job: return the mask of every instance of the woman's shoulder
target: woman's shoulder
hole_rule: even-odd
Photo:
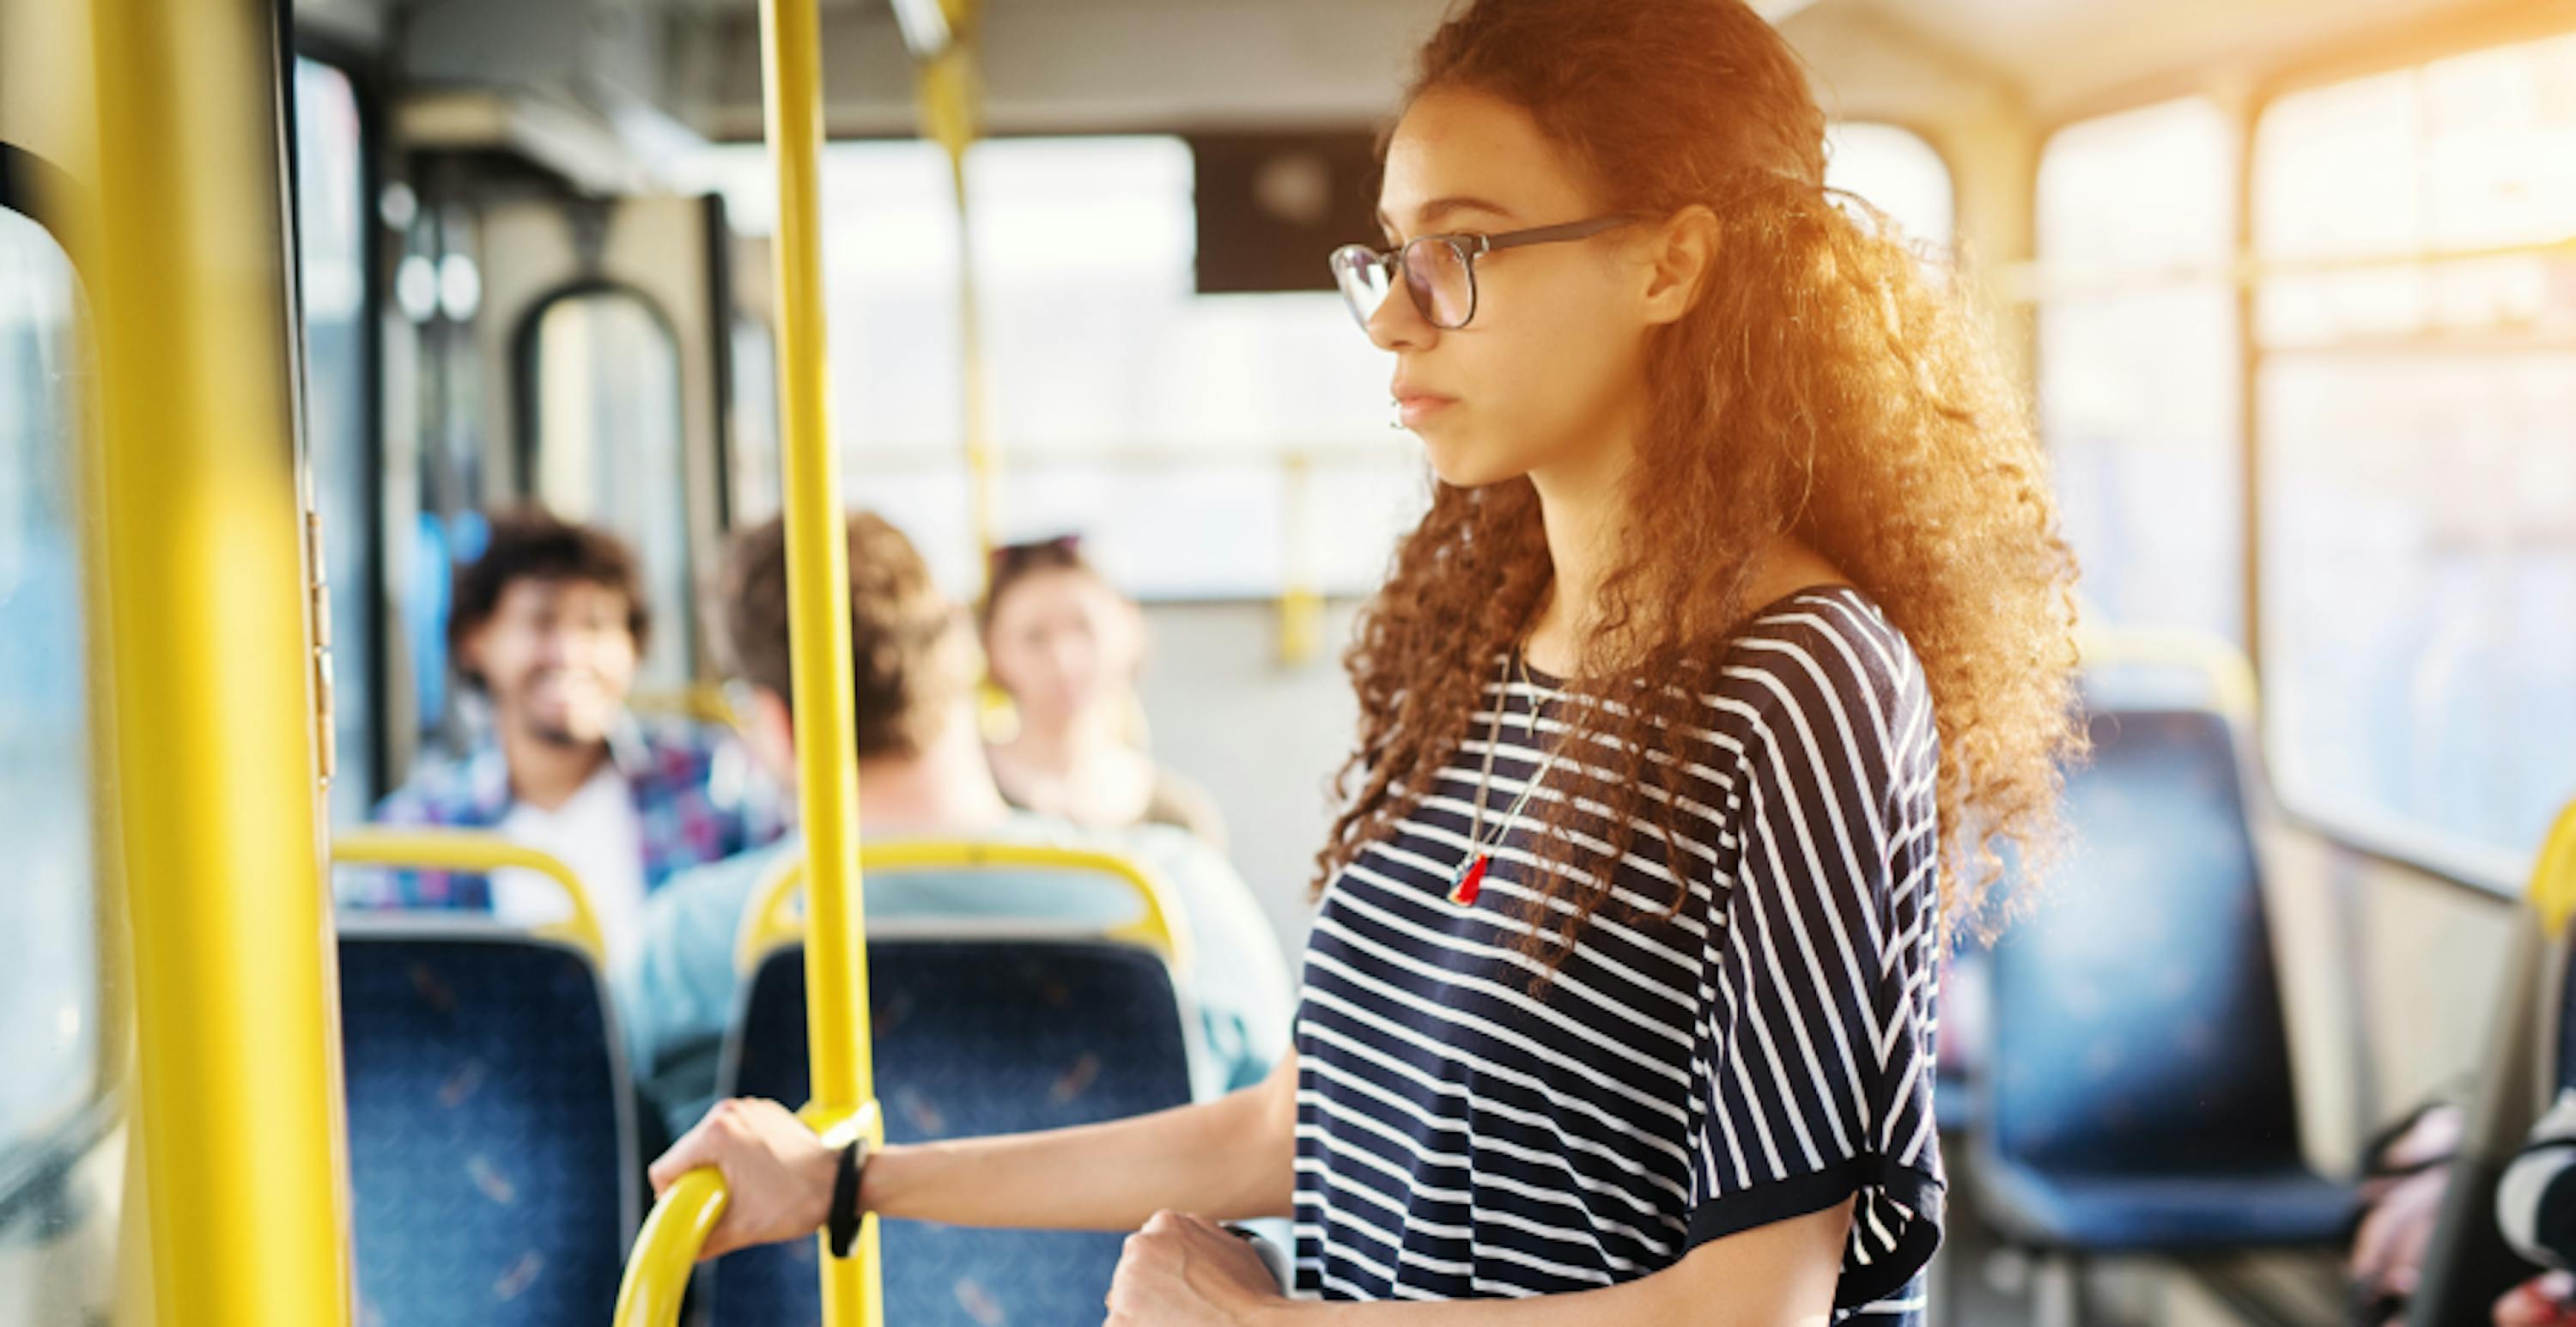
[[[1760,698],[1768,709],[1826,699],[1895,701],[1923,688],[1922,668],[1906,637],[1865,592],[1848,584],[1811,587],[1778,598],[1753,611],[1722,645],[1711,680],[1720,694],[1735,693],[1737,699]]]
[[[1904,635],[1864,591],[1849,585],[1822,585],[1781,596],[1751,613],[1693,680],[1711,731],[1739,752],[1788,740],[1892,751],[1911,750],[1931,730],[1929,696],[1921,664]]]

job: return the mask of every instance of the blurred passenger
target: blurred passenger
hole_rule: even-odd
[[[2562,1091],[2554,1105],[2535,1125],[2526,1144],[2504,1174],[2498,1187],[2496,1215],[2499,1229],[2518,1254],[2550,1271],[2515,1288],[2496,1303],[2492,1320],[2500,1327],[2555,1327],[2576,1322],[2576,1244],[2576,1090]]]
[[[1141,610],[1083,558],[1076,539],[1009,545],[995,552],[980,622],[990,676],[1011,697],[1019,720],[1015,734],[990,749],[993,772],[1003,796],[1013,804],[1100,829],[1155,822],[1184,828],[1222,851],[1225,831],[1213,801],[1200,786],[1157,764],[1132,742],[1133,692],[1143,662],[1146,640]]]
[[[687,868],[727,857],[776,838],[780,816],[731,737],[695,724],[637,720],[626,704],[652,624],[633,556],[623,542],[603,531],[524,509],[495,516],[485,552],[456,574],[448,645],[464,684],[489,709],[489,736],[461,757],[429,757],[376,811],[379,823],[487,829],[560,857],[584,881],[613,960],[632,948],[645,897]],[[432,872],[380,873],[346,879],[342,901],[353,906],[487,911],[508,922],[536,925],[569,914],[554,882],[532,872],[506,869],[490,877]]]
[[[1259,1081],[1287,1048],[1290,991],[1275,936],[1248,890],[1221,857],[1186,834],[1162,825],[1101,833],[1011,809],[996,788],[974,719],[975,649],[960,612],[937,588],[918,553],[902,533],[873,514],[854,512],[849,521],[850,611],[862,832],[871,843],[910,836],[1056,844],[1101,849],[1134,859],[1177,893],[1201,958],[1184,994],[1198,1011],[1204,1034],[1196,1085],[1204,1097]],[[639,963],[618,983],[636,1077],[676,1134],[702,1115],[717,1095],[717,1058],[741,986],[734,959],[738,925],[758,881],[790,841],[694,872],[651,901]],[[715,611],[730,669],[745,687],[745,733],[756,758],[786,787],[795,782],[786,551],[782,525],[776,520],[737,536],[725,562]],[[908,872],[865,876],[867,917],[991,916],[1113,923],[1134,911],[1126,891],[1056,873]]]
[[[2429,1100],[2382,1131],[2365,1147],[2359,1209],[2347,1265],[2355,1322],[2375,1325],[2405,1322],[2410,1301],[2420,1282],[2423,1262],[2444,1205],[2462,1135],[2462,1109],[2445,1094]]]

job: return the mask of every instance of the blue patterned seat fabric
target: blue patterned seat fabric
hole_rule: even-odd
[[[2067,809],[2075,839],[2033,914],[2010,929],[1990,956],[1992,1055],[1976,1124],[1980,1207],[2006,1235],[2029,1244],[2087,1250],[2171,1251],[2331,1242],[2350,1208],[2350,1192],[2311,1173],[2302,1159],[2287,1039],[2259,871],[2231,735],[2222,717],[2204,711],[2096,712],[2091,721],[2092,761],[2067,775]]]
[[[360,1327],[498,1327],[609,1321],[637,1199],[629,1085],[612,1047],[602,985],[589,959],[568,947],[503,931],[374,931],[351,919],[339,943]]]
[[[1191,1094],[1182,1021],[1168,971],[1157,956],[1131,946],[1091,940],[876,939],[869,946],[875,1081],[891,1142],[914,1142],[1086,1124],[1184,1104]],[[897,1221],[882,1226],[885,1320],[910,1327],[1042,1327],[1099,1320],[1123,1236],[1106,1233],[974,1230]],[[771,954],[753,978],[728,1051],[728,1094],[762,1096],[797,1105],[809,1096],[805,981],[801,953]],[[729,1255],[714,1270],[712,1301],[716,1323],[781,1327],[820,1321],[813,1240]]]

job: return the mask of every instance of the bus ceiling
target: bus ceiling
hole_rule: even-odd
[[[2389,52],[2507,40],[2576,21],[2576,0],[2280,0],[2229,6],[2179,6],[2147,0],[1756,0],[1812,64],[1828,110],[1847,118],[1905,123],[1938,137],[2012,125],[2025,134],[2092,113],[2194,92],[2246,98]],[[1383,118],[1407,52],[1448,7],[1448,0],[988,0],[978,36],[990,129],[997,134],[1366,127]],[[347,49],[396,53],[392,76],[428,97],[423,127],[449,137],[473,130],[578,155],[563,173],[590,192],[618,179],[614,158],[586,154],[584,137],[624,144],[637,160],[675,133],[721,141],[757,139],[761,112],[758,25],[750,0],[648,0],[605,6],[578,0],[294,0],[305,33]],[[837,137],[906,136],[916,131],[910,49],[892,0],[820,0],[829,132]],[[1153,58],[1139,59],[1138,34],[1152,34]]]

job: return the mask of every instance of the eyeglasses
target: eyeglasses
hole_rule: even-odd
[[[1393,290],[1398,270],[1418,312],[1437,329],[1454,330],[1467,326],[1477,311],[1475,259],[1498,250],[1585,239],[1638,220],[1635,216],[1623,214],[1564,224],[1495,234],[1438,234],[1417,236],[1390,254],[1355,244],[1337,249],[1330,259],[1335,280],[1355,318],[1364,330]]]

